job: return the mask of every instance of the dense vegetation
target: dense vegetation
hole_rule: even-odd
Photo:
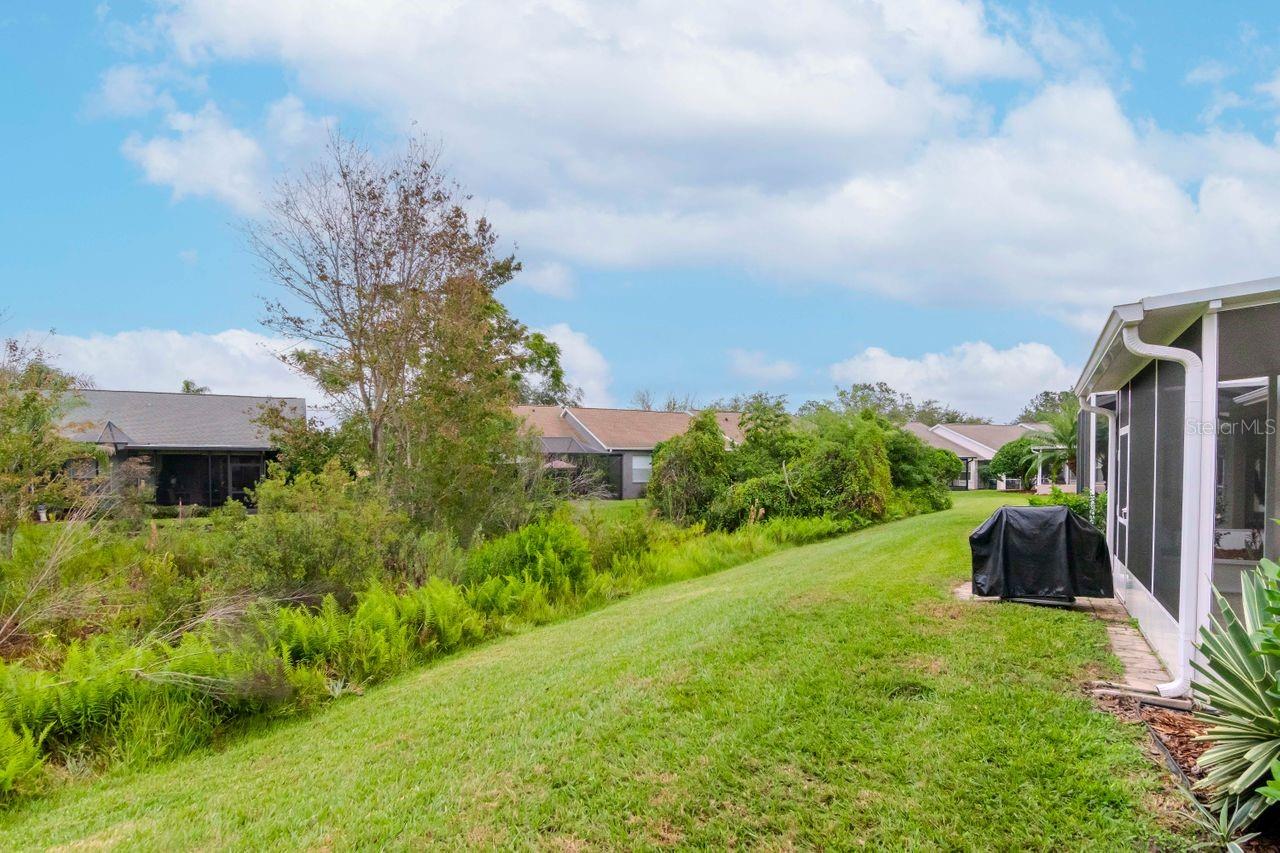
[[[351,140],[335,135],[324,161],[280,183],[262,221],[246,224],[251,246],[277,290],[264,319],[269,328],[310,345],[286,353],[286,360],[323,390],[337,423],[295,419],[276,408],[257,415],[281,453],[248,501],[161,520],[143,462],[115,459],[63,436],[83,381],[54,370],[38,350],[12,344],[0,368],[0,798],[41,791],[66,778],[171,758],[226,737],[258,720],[303,712],[462,647],[598,606],[662,581],[692,577],[876,522],[950,506],[945,486],[959,460],[928,448],[872,409],[818,406],[793,420],[779,400],[757,395],[744,417],[745,443],[729,448],[710,411],[658,451],[652,488],[655,513],[573,514],[560,484],[545,476],[537,444],[512,414],[519,400],[573,400],[555,346],[511,317],[495,293],[519,270],[486,220],[472,217],[464,194],[440,172],[431,151],[415,140],[398,156],[382,161]],[[188,381],[184,393],[208,390]]]
[[[1105,531],[1107,514],[1107,492],[1101,491],[1096,493],[1084,492],[1066,492],[1054,486],[1048,495],[1034,495],[1029,498],[1030,505],[1035,506],[1063,505],[1067,507],[1074,514],[1093,524],[1099,531]]]
[[[1198,762],[1206,774],[1198,786],[1210,797],[1210,808],[1218,816],[1226,834],[1242,835],[1268,806],[1280,800],[1280,692],[1277,688],[1280,677],[1280,565],[1265,559],[1255,568],[1240,574],[1240,600],[1235,605],[1215,590],[1219,614],[1212,617],[1212,627],[1202,632],[1200,650],[1204,660],[1193,663],[1202,676],[1194,685],[1199,698],[1211,709],[1200,714],[1210,746]]]
[[[565,507],[465,552],[443,535],[419,527],[374,491],[333,464],[317,475],[305,472],[288,482],[281,468],[258,488],[256,515],[233,503],[197,519],[133,535],[116,524],[76,522],[19,527],[11,556],[0,563],[0,600],[8,617],[0,644],[8,661],[0,664],[0,794],[40,791],[60,775],[78,775],[112,765],[138,766],[207,745],[247,719],[300,712],[486,638],[589,609],[655,583],[701,575],[793,545],[845,532],[850,525],[833,519],[776,519],[731,533],[679,527],[643,514],[572,513]]]
[[[741,421],[745,441],[740,447],[728,448],[711,411],[697,417],[686,432],[658,446],[648,496],[662,516],[678,522],[701,521],[715,529],[731,529],[762,519],[784,517],[833,517],[855,526],[950,507],[947,483],[961,472],[961,462],[952,452],[934,449],[870,410],[842,411],[829,407],[815,407],[798,418],[789,417],[779,401],[758,400],[746,408]]]
[[[498,640],[333,704],[323,714],[275,723],[231,743],[139,773],[114,773],[0,813],[0,834],[7,849],[117,846],[129,849],[285,848],[687,849],[1179,850],[1191,843],[1162,826],[1169,812],[1164,773],[1144,754],[1145,730],[1097,711],[1075,684],[1114,672],[1103,624],[1080,612],[955,602],[949,592],[968,569],[967,533],[1007,497],[987,492],[957,495],[955,509],[875,527],[683,583],[657,587],[585,616]],[[602,508],[634,515],[633,506],[606,504]]]

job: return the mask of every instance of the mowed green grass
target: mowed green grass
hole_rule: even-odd
[[[282,722],[216,752],[75,787],[0,815],[0,848],[72,845],[131,848],[623,847],[748,845],[948,849],[1131,849],[1172,842],[1147,807],[1162,778],[1140,749],[1141,732],[1093,709],[1076,685],[1083,676],[1111,671],[1103,627],[1081,614],[1022,606],[955,602],[949,591],[968,571],[967,535],[1002,499],[994,494],[959,495],[954,510],[868,529],[837,540],[787,551],[710,576],[657,588],[588,615],[488,644],[334,705],[310,718]]]

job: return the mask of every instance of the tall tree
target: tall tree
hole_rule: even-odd
[[[1044,390],[1032,397],[1023,408],[1017,418],[1017,423],[1031,423],[1042,422],[1049,416],[1060,411],[1075,400],[1074,394],[1069,390],[1058,391]]]
[[[677,394],[673,392],[669,392],[664,399],[659,400],[652,391],[646,388],[636,390],[631,401],[634,408],[647,411],[660,411],[673,412],[694,411],[698,409],[695,396],[691,394]]]
[[[414,467],[426,482],[450,480],[443,470],[466,453],[453,457],[428,430],[464,443],[498,423],[516,434],[510,410],[531,375],[552,394],[566,389],[557,346],[512,318],[495,294],[521,267],[514,257],[497,252],[498,238],[490,223],[467,212],[468,198],[439,166],[435,150],[416,137],[390,158],[378,158],[357,141],[334,132],[322,160],[278,184],[263,220],[247,224],[248,243],[281,293],[266,303],[265,325],[285,336],[305,342],[285,359],[322,388],[344,420],[353,418],[365,428],[371,471],[403,501],[426,500],[419,490],[404,491]],[[502,450],[495,442],[488,470],[498,471]],[[424,505],[409,504],[409,510],[426,513]],[[450,413],[446,423],[432,412]],[[467,406],[453,405],[468,394]]]
[[[190,379],[183,379],[180,388],[180,393],[187,394],[193,394],[197,395],[210,393],[210,387],[201,385]]]
[[[918,421],[930,426],[942,423],[990,423],[990,419],[969,414],[933,399],[928,399],[918,403],[907,393],[898,391],[884,381],[870,383],[856,383],[847,388],[837,388],[835,403],[820,401],[809,401],[800,408],[800,414],[807,414],[826,408],[847,412],[871,411],[898,425],[911,421]]]
[[[59,429],[76,403],[75,391],[83,384],[80,380],[51,366],[40,348],[11,338],[1,343],[0,362],[0,554],[5,552],[9,534],[22,522],[31,518],[35,507],[40,504],[69,504],[79,492],[77,482],[68,476],[64,466],[74,457],[92,454],[87,446],[63,438]]]

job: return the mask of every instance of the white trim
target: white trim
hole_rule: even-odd
[[[583,433],[596,443],[598,447],[607,452],[613,452],[614,449],[605,444],[575,415],[566,407],[562,407],[562,416],[569,418],[580,428]]]
[[[1090,387],[1095,377],[1115,350],[1123,327],[1141,323],[1148,314],[1180,310],[1196,313],[1195,320],[1209,312],[1253,307],[1280,302],[1280,276],[1143,298],[1137,302],[1118,305],[1113,308],[1073,389],[1078,397],[1101,389]]]
[[[1201,338],[1201,358],[1203,365],[1202,422],[1216,427],[1206,436],[1202,436],[1201,457],[1201,492],[1199,496],[1200,536],[1197,570],[1196,628],[1208,626],[1212,600],[1215,505],[1217,486],[1217,383],[1219,368],[1219,329],[1217,312],[1211,311],[1202,317]],[[1192,652],[1194,660],[1203,660],[1202,654],[1198,648]],[[1186,438],[1187,443],[1198,437],[1188,428]]]
[[[929,430],[938,434],[946,433],[943,437],[979,454],[986,454],[988,460],[994,456],[996,450],[984,444],[954,431],[939,423]]]

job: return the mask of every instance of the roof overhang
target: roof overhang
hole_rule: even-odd
[[[1151,359],[1128,352],[1121,339],[1122,329],[1131,326],[1136,328],[1142,340],[1151,344],[1168,345],[1208,311],[1223,308],[1237,308],[1280,300],[1280,276],[1145,298],[1137,302],[1114,306],[1072,391],[1078,396],[1114,390],[1121,387]]]

